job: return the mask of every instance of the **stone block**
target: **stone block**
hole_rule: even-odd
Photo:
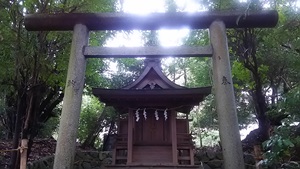
[[[216,154],[216,158],[220,160],[223,160],[223,153],[221,152],[217,152]]]
[[[74,165],[74,169],[79,169],[79,166],[78,165]]]
[[[206,154],[204,151],[197,150],[194,155],[196,157],[200,157]]]
[[[211,160],[215,159],[216,157],[216,153],[210,150],[209,149],[206,153],[208,158]]]
[[[245,164],[248,164],[255,165],[256,161],[255,163],[255,159],[253,155],[249,154],[244,154],[244,160]]]
[[[112,164],[112,158],[107,158],[103,160],[102,163],[102,164],[106,165],[107,164]]]
[[[90,161],[94,159],[95,159],[90,152],[84,152],[85,157],[84,158],[85,161]],[[97,155],[96,158],[98,157]]]
[[[204,162],[206,162],[210,160],[207,156],[208,155],[204,154],[201,156],[196,157],[201,161]]]
[[[214,160],[207,162],[207,166],[208,164],[211,168],[215,169],[216,168],[220,168],[222,166],[223,162],[224,161],[217,160]]]
[[[96,167],[101,165],[101,162],[99,161],[93,160],[95,161],[91,161],[90,163],[92,167]]]
[[[211,167],[206,164],[201,165],[204,166],[201,168],[206,169],[213,169]]]
[[[76,160],[80,160],[85,159],[86,156],[84,152],[77,151],[75,157]]]
[[[91,155],[93,158],[98,158],[99,156],[99,152],[92,152]]]
[[[113,158],[112,157],[112,151],[107,151],[108,158],[109,157]]]
[[[256,166],[257,165],[253,165],[245,164],[245,169],[257,169]]]
[[[101,161],[107,158],[108,156],[108,154],[104,152],[101,152],[99,156],[99,158]]]
[[[87,162],[83,162],[82,165],[83,169],[92,169],[92,168],[91,164]]]
[[[203,163],[200,161],[194,161],[194,165],[201,165]]]

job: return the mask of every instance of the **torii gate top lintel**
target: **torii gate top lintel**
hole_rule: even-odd
[[[187,27],[191,29],[205,29],[209,27],[214,20],[222,20],[226,26],[226,28],[268,28],[276,26],[278,19],[278,13],[274,10],[265,10],[263,11],[211,11],[191,13],[175,12],[177,13],[154,13],[147,15],[141,15],[121,13],[70,13],[48,14],[27,14],[25,17],[25,26],[27,30],[32,31],[69,31],[73,30],[75,25],[79,23],[86,25],[89,30],[156,30],[162,28],[176,28]]]

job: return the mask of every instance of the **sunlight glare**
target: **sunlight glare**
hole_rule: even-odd
[[[163,13],[161,12],[166,12],[165,5],[165,1],[163,0],[124,0],[123,7],[123,12],[129,13],[140,14],[148,14],[154,12],[158,12]]]
[[[162,29],[158,31],[158,35],[161,47],[162,46],[179,46],[183,44],[183,39],[188,36],[189,32],[189,29],[185,28],[186,29],[173,30],[175,29],[169,30],[171,29]]]
[[[124,12],[138,14],[148,14],[154,12],[166,12],[166,4],[165,0],[123,0],[122,7],[122,11]],[[114,47],[139,47],[144,45],[143,38],[141,31],[135,30],[130,33],[126,34],[122,32],[117,33],[114,37],[107,40],[105,46]],[[184,29],[174,30],[164,29],[158,30],[158,38],[161,46],[179,46],[183,44],[183,40],[188,36],[189,32],[189,28],[182,28]],[[181,10],[187,12],[192,12],[200,10],[200,5],[194,0],[175,0],[176,3]]]
[[[143,46],[143,40],[141,31],[135,30],[134,30],[130,32],[132,33],[127,34],[123,32],[119,32],[112,38],[108,39],[104,46],[109,47],[138,47]]]
[[[299,10],[300,8],[300,0],[297,0],[296,2],[296,6]]]
[[[201,7],[200,3],[194,0],[175,0],[176,5],[177,5],[180,12],[195,12],[204,11],[205,9]]]
[[[263,3],[263,8],[266,9],[270,9],[271,8],[271,4],[268,2],[264,4]]]

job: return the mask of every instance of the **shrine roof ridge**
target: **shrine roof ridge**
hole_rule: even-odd
[[[125,13],[68,13],[46,14],[27,14],[24,21],[25,28],[30,31],[71,31],[77,23],[86,25],[89,30],[155,30],[163,28],[178,28],[201,29],[209,28],[212,22],[216,20],[222,20],[225,24],[227,28],[267,28],[276,27],[278,20],[278,12],[275,10],[263,10],[261,11],[210,11],[189,13],[185,12],[163,13],[153,13],[146,15],[140,15]]]

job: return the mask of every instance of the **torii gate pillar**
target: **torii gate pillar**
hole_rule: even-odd
[[[88,36],[89,32],[86,26],[81,24],[76,24],[74,27],[70,58],[69,61],[65,91],[65,94],[63,100],[63,105],[60,123],[59,126],[59,132],[55,154],[54,166],[52,167],[55,169],[72,169],[74,160],[77,134],[78,130],[80,113],[84,83],[86,66],[86,59],[82,51],[84,46],[88,45]]]
[[[222,150],[224,161],[224,169],[244,169],[244,162],[241,142],[239,132],[235,101],[231,71],[228,49],[228,45],[227,41],[225,24],[221,21],[214,21],[209,28],[211,44],[213,49],[213,54],[212,58],[213,66],[213,84],[215,95],[219,124],[219,129],[221,142],[222,146]]]

